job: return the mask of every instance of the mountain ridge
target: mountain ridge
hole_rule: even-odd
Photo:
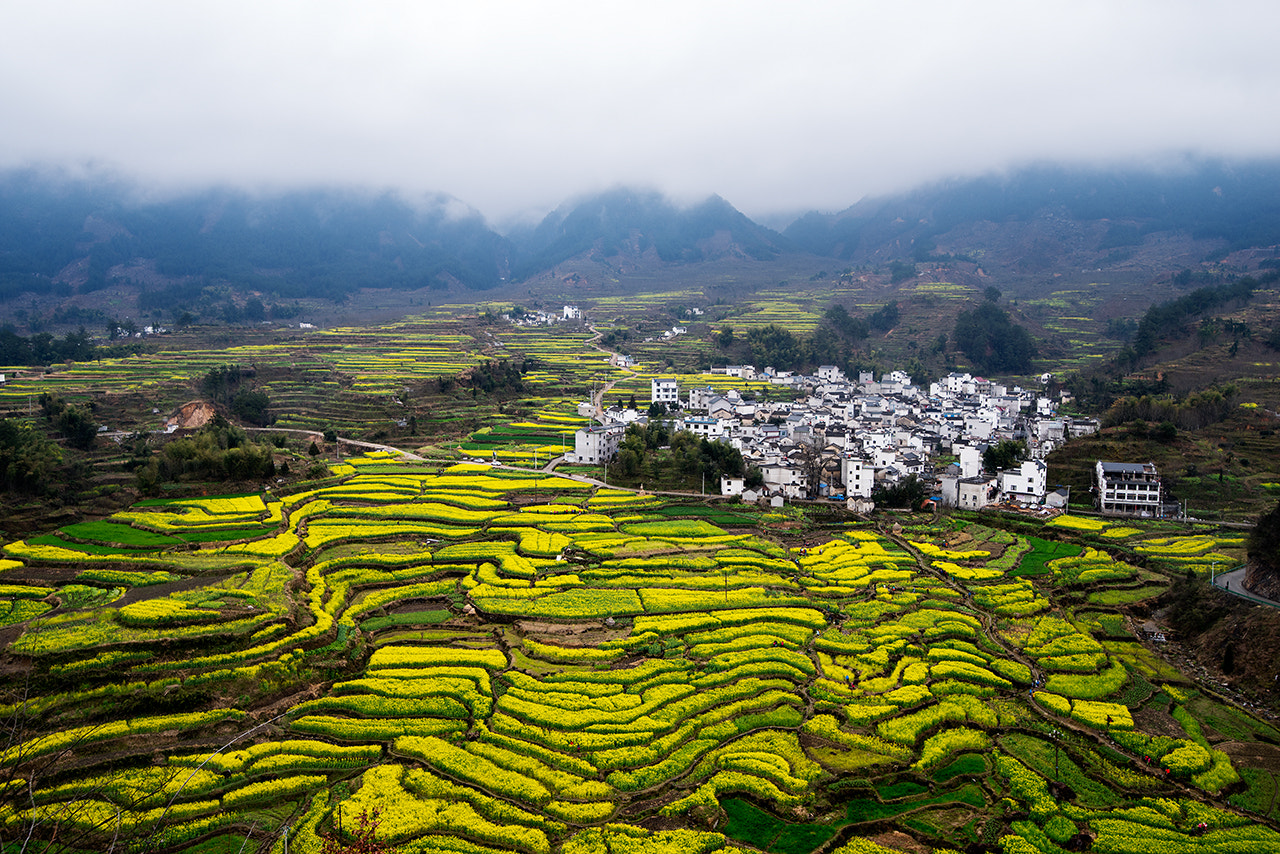
[[[1043,288],[1048,280],[1086,281],[1101,275],[1130,286],[1227,263],[1239,272],[1280,260],[1280,160],[1234,164],[1208,162],[1166,173],[1039,166],[1014,173],[955,179],[892,195],[863,199],[836,214],[805,213],[780,232],[758,224],[717,194],[683,207],[657,191],[620,186],[565,202],[538,222],[499,235],[477,210],[444,193],[408,198],[392,191],[321,188],[266,194],[219,188],[148,199],[123,181],[49,178],[31,170],[0,173],[0,318],[8,317],[20,295],[51,305],[108,288],[143,311],[211,310],[210,290],[231,291],[233,304],[258,293],[278,300],[327,299],[340,303],[364,288],[468,294],[558,286],[568,280],[594,288],[624,287],[631,278],[647,283],[703,277],[778,282],[799,269],[855,269],[896,280],[932,267],[969,282],[988,282],[1013,293]]]

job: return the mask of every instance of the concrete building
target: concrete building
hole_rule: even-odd
[[[1099,509],[1103,514],[1155,518],[1159,516],[1162,502],[1160,480],[1154,463],[1122,463],[1097,460],[1095,468],[1095,500]]]
[[[1043,503],[1047,489],[1047,465],[1041,460],[1028,460],[1021,463],[1018,469],[1002,470],[999,474],[1000,489],[1002,500],[1015,501],[1031,504]]]
[[[595,425],[577,430],[575,434],[575,446],[573,463],[585,465],[597,465],[608,461],[616,455],[626,428],[620,424],[609,424],[607,425]]]
[[[966,510],[979,510],[995,501],[998,495],[997,479],[993,476],[960,479],[957,484],[957,506]]]
[[[742,495],[745,488],[744,478],[722,476],[720,480],[720,494],[728,496],[737,495]]]
[[[841,461],[841,476],[845,486],[845,494],[848,499],[856,497],[867,498],[871,496],[874,483],[874,471],[860,456],[845,456]]]
[[[670,408],[679,405],[679,384],[675,378],[667,377],[656,377],[651,380],[651,402],[656,403],[662,403]]]
[[[706,416],[689,416],[679,422],[683,430],[693,433],[701,438],[716,439],[727,435],[726,423],[717,418]]]

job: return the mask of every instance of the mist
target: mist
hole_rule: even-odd
[[[445,192],[497,223],[533,218],[569,197],[620,184],[654,187],[680,201],[720,194],[748,215],[774,224],[801,210],[840,210],[862,198],[942,179],[1049,161],[1075,165],[1165,165],[1196,157],[1258,157],[1280,155],[1280,69],[1270,58],[1280,10],[1274,3],[1108,2],[1029,4],[1016,2],[871,4],[734,2],[622,4],[480,2],[449,9],[438,4],[224,3],[202,5],[128,1],[110,4],[56,2],[12,5],[0,36],[1,167],[39,165],[112,172],[163,193],[218,184],[270,191],[310,186],[393,188],[407,197]]]

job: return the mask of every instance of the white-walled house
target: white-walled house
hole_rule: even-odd
[[[867,498],[871,496],[874,483],[874,471],[860,456],[844,456],[841,461],[841,476],[845,486],[845,493],[848,498],[859,497]]]
[[[625,426],[621,424],[610,424],[606,425],[594,425],[575,431],[575,448],[572,463],[585,465],[597,465],[606,462],[616,455],[625,431]]]
[[[705,411],[713,400],[721,396],[715,389],[710,386],[693,388],[688,391],[687,400],[688,409],[695,411]]]
[[[792,498],[799,498],[804,496],[804,479],[803,474],[799,467],[785,462],[779,462],[762,466],[761,470],[763,475],[765,487],[772,493],[780,493]]]
[[[1047,467],[1043,460],[1033,459],[1022,462],[1019,468],[1003,470],[999,473],[1000,491],[1002,500],[1039,504],[1043,502],[1047,489]]]
[[[724,477],[722,476],[720,480],[720,494],[729,496],[736,495],[742,495],[745,488],[745,483],[744,478],[736,477]]]
[[[998,490],[997,479],[993,476],[983,476],[971,478],[961,478],[957,484],[957,499],[956,506],[968,510],[979,510],[995,501],[998,496]]]
[[[730,422],[708,416],[688,416],[680,422],[680,429],[693,433],[701,438],[714,439],[728,435],[727,427]]]
[[[1162,503],[1160,477],[1153,463],[1128,463],[1108,462],[1097,460],[1095,470],[1095,486],[1099,510],[1105,515],[1120,515],[1153,518],[1159,517]]]
[[[669,407],[679,404],[679,385],[677,379],[670,377],[656,377],[651,380],[651,402],[656,403],[662,403]]]
[[[982,469],[982,453],[976,448],[969,446],[956,446],[955,450],[959,460],[959,476],[964,479],[978,476]]]

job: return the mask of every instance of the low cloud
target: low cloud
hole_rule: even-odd
[[[1152,162],[1181,155],[1280,156],[1280,69],[1270,58],[1280,10],[1274,3],[1106,2],[1037,5],[1018,2],[876,4],[735,2],[620,4],[481,2],[445,9],[436,4],[225,3],[197,5],[126,1],[110,4],[51,2],[10,7],[0,39],[0,114],[7,116],[0,165],[104,163],[155,185],[235,184],[276,188],[319,183],[449,193],[495,221],[554,205],[575,193],[621,183],[654,186],[686,199],[717,193],[750,214],[844,207],[862,197],[948,176],[993,170],[1035,160]]]

